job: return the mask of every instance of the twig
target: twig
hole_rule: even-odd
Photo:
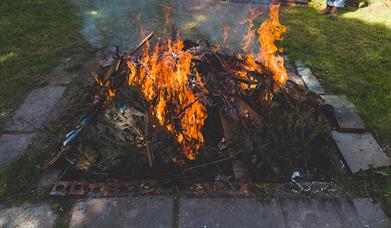
[[[215,164],[220,163],[224,161],[230,160],[234,158],[231,157],[226,157],[224,158],[210,162],[195,166],[187,168],[188,169],[184,169],[184,171],[189,171],[194,169],[198,169],[199,168],[204,167]]]
[[[129,121],[125,118],[120,115],[118,116],[122,119],[120,120],[123,121],[129,125],[135,132],[139,137],[145,138],[145,135],[141,133],[141,131]]]
[[[141,64],[146,71],[148,77],[155,83],[155,80],[154,80],[150,71],[148,67],[149,66],[147,66],[143,63]]]
[[[230,75],[229,78],[240,82],[243,83],[250,85],[255,85],[259,84],[257,82],[253,82],[249,80],[242,78],[240,78],[236,76]]]
[[[23,118],[20,118],[21,121],[27,124],[33,128],[33,130],[35,130],[41,132],[46,132],[44,131],[37,126],[31,122]],[[44,125],[40,126],[49,132],[51,133],[55,132],[54,131],[48,128],[48,127]]]
[[[149,39],[151,39],[154,33],[155,32],[152,32],[145,38],[144,39],[130,54],[130,56],[134,55]]]
[[[149,167],[152,167],[153,166],[152,162],[153,158],[152,152],[150,151],[148,138],[148,130],[149,122],[148,113],[146,113],[145,116],[145,136],[144,140],[145,139],[146,148],[147,158],[148,156]]]
[[[182,116],[187,109],[189,108],[198,101],[202,98],[206,96],[203,96],[205,95],[201,96],[197,98],[192,102],[183,108],[183,109],[177,117],[174,118],[178,118],[182,117]]]
[[[234,186],[233,186],[228,177],[224,178],[224,179],[232,189],[235,193],[236,190]],[[216,166],[220,174],[220,175],[224,175],[221,169],[217,163]]]
[[[61,156],[65,154],[65,153],[68,149],[70,147],[62,147],[60,151],[48,162],[48,166],[52,166]]]

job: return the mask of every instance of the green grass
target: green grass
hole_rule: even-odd
[[[76,10],[68,0],[2,0],[0,4],[0,82],[0,119],[6,117],[20,104],[31,89],[43,83],[47,77],[47,73],[64,58],[74,53],[76,48],[84,44],[84,42],[79,32],[82,25],[81,19]]]
[[[302,60],[316,72],[328,91],[347,95],[357,107],[368,128],[377,135],[383,145],[391,145],[391,25],[365,22],[369,18],[344,18],[346,11],[341,13],[338,20],[332,20],[326,17],[317,15],[317,10],[312,8],[290,8],[282,11],[282,23],[287,26],[287,36],[285,42],[287,55],[294,59]]]
[[[9,167],[5,170],[0,173],[0,199],[3,203],[6,202],[10,202],[15,203],[15,201],[24,200],[28,200],[33,201],[40,200],[42,196],[37,192],[37,186],[39,182],[40,176],[45,172],[35,165],[40,163],[39,162],[36,155],[32,155],[31,153],[26,153],[16,160],[11,163]]]
[[[82,25],[82,18],[78,11],[69,0],[2,0],[0,6],[0,120],[12,113],[32,89],[45,83],[48,73],[65,58],[70,56],[80,58],[86,55],[82,47],[89,48],[80,33]],[[27,199],[31,201],[42,199],[42,193],[37,192],[37,185],[44,170],[38,164],[43,164],[55,147],[53,138],[49,138],[32,145],[20,158],[14,161],[4,170],[0,171],[0,201],[4,203]],[[52,145],[52,150],[48,150],[48,145]]]
[[[373,132],[380,143],[385,148],[390,148],[391,142],[391,17],[389,13],[391,8],[370,6],[366,8],[340,10],[338,20],[333,20],[317,14],[319,2],[314,2],[311,7],[284,8],[281,14],[281,23],[287,26],[287,33],[284,42],[286,54],[292,59],[304,61],[315,73],[328,93],[345,94],[356,106],[368,129]],[[391,170],[380,172],[373,171],[362,176],[357,187],[362,194],[381,199],[385,204],[386,209],[391,213]],[[387,155],[391,156],[390,150]]]

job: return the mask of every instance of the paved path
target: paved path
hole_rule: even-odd
[[[78,201],[73,209],[70,221],[70,227],[179,227],[183,228],[192,227],[236,227],[240,228],[251,227],[290,227],[294,228],[305,227],[330,227],[334,228],[351,227],[370,227],[381,228],[391,227],[390,221],[378,205],[365,198],[346,199],[276,199],[262,200],[251,198],[184,198],[176,199],[172,197],[156,196],[148,197],[127,198],[84,199]]]
[[[37,132],[43,128],[45,124],[56,119],[60,114],[60,106],[59,102],[63,95],[67,85],[69,84],[75,75],[64,70],[72,64],[71,59],[67,59],[64,63],[55,68],[49,76],[49,80],[46,86],[32,90],[23,103],[15,112],[6,124],[4,134],[0,136],[0,169],[4,168],[11,162],[19,157],[28,147],[31,142],[37,134]]]
[[[97,228],[102,227],[163,228],[170,227],[189,228],[230,227],[234,228],[259,227],[271,228],[275,227],[294,228],[321,228],[325,227],[336,228],[387,228],[391,227],[390,221],[379,205],[366,198],[342,199],[300,199],[296,198],[292,199],[273,198],[269,199],[241,198],[182,198],[176,199],[171,196],[143,196],[145,197],[128,198],[124,197],[118,198],[107,198],[85,199],[78,200],[70,212],[70,218],[69,227],[79,228],[84,227],[92,227]],[[54,227],[56,216],[49,205],[25,205],[23,206],[0,209],[0,227]]]
[[[25,205],[16,207],[6,208],[0,209],[0,227],[5,228],[21,227],[26,228],[48,228],[53,227],[55,219],[54,213],[51,209],[50,205],[39,205],[35,206],[31,205]]]

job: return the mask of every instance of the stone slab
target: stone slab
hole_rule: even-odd
[[[45,121],[52,120],[55,118],[56,113],[52,112],[62,95],[65,89],[65,86],[49,86],[42,88],[33,90],[25,100],[24,102],[15,113],[14,115],[7,124],[6,129],[8,131],[20,131],[24,132],[29,131],[34,131],[38,129],[42,126]]]
[[[296,68],[298,73],[302,78],[308,89],[320,95],[326,94],[325,93],[325,92],[321,86],[319,81],[317,79],[312,73],[310,69],[311,68],[305,67],[303,63],[298,61],[295,61]]]
[[[49,193],[50,190],[53,185],[56,181],[58,181],[60,175],[62,171],[63,170],[57,169],[50,169],[41,177],[40,182],[38,186],[38,190],[42,193],[43,192]]]
[[[362,120],[358,114],[355,107],[353,103],[349,102],[345,96],[341,95],[322,95],[322,97],[325,101],[325,103],[334,107],[334,115],[337,125],[339,131],[350,132],[362,132],[366,130],[365,126]]]
[[[289,58],[287,56],[283,56],[284,60],[284,65],[287,71],[288,76],[290,81],[294,82],[295,83],[300,86],[305,88],[306,86],[301,76],[299,76],[296,72],[296,70],[295,65],[294,67],[292,63],[291,65]]]
[[[281,199],[281,205],[285,220],[288,228],[311,228],[328,227],[337,228],[364,227],[358,219],[359,216],[352,201],[345,199]]]
[[[71,67],[75,64],[74,61],[73,62],[71,58],[66,58],[63,62],[56,67],[54,69],[49,75],[49,79],[48,84],[51,86],[61,86],[70,84],[75,77],[77,77],[77,74],[72,73],[66,70],[66,69]]]
[[[191,198],[189,199],[180,199],[179,204],[179,214],[178,227],[181,228],[206,227],[223,228],[228,227],[235,228],[258,227],[272,228],[275,227],[285,227],[285,224],[278,199],[272,199],[268,201],[261,201],[256,199],[242,198]]]
[[[361,170],[369,170],[372,166],[376,168],[378,167],[382,167],[391,165],[390,159],[387,156],[370,133],[345,133],[336,131],[332,131],[332,136],[338,147],[343,157],[352,173],[355,173]]]
[[[173,226],[173,217],[174,202],[172,197],[164,196],[144,196],[146,197],[128,198],[111,198],[89,199],[78,201],[73,209],[69,226],[72,227],[92,227],[96,228],[101,227],[130,227],[134,228],[149,227],[164,228]]]
[[[51,205],[42,205],[38,206],[26,206],[7,208],[0,209],[0,227],[7,228],[19,227],[28,228],[49,228],[53,227],[55,220],[55,215],[51,209]]]
[[[25,151],[34,135],[32,134],[4,134],[0,136],[0,169],[1,169],[7,166],[11,161],[15,159]]]
[[[365,198],[356,198],[352,200],[354,204],[358,213],[360,221],[365,227],[382,228],[387,228],[391,227],[391,223],[390,220],[378,204],[374,203],[371,199]]]

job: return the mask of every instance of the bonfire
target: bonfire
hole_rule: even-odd
[[[243,167],[247,170],[244,175],[235,174],[235,178],[242,178],[248,171],[250,176],[264,176],[266,172],[285,173],[291,172],[292,167],[319,168],[313,160],[325,158],[321,145],[326,142],[330,131],[326,120],[322,114],[320,98],[315,94],[289,80],[284,64],[284,59],[279,54],[283,49],[276,46],[276,41],[281,41],[286,28],[279,23],[279,4],[271,4],[268,17],[257,29],[254,22],[259,15],[255,7],[241,24],[248,27],[242,43],[243,47],[241,53],[231,54],[226,50],[229,28],[224,27],[224,40],[219,44],[211,45],[205,40],[195,41],[182,38],[179,32],[172,26],[173,20],[167,17],[168,26],[173,28],[172,33],[164,32],[149,32],[141,27],[141,42],[132,52],[116,53],[111,64],[91,72],[98,88],[93,100],[90,110],[77,127],[67,135],[60,152],[53,157],[49,164],[53,165],[62,157],[75,169],[99,175],[135,167],[152,167],[171,166],[185,171],[229,161],[235,171]],[[250,48],[254,42],[258,48]]]

